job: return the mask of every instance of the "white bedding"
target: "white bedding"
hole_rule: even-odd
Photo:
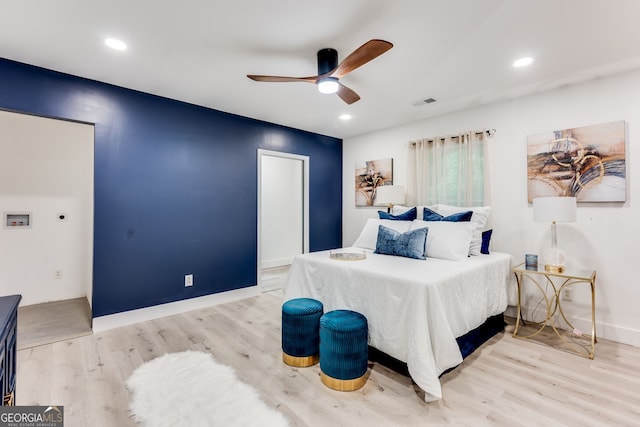
[[[320,300],[324,305],[325,312],[337,309],[350,309],[366,315],[369,325],[369,344],[395,358],[407,363],[410,376],[425,393],[425,401],[439,400],[442,396],[439,375],[463,361],[456,339],[479,326],[489,317],[504,312],[507,306],[507,288],[512,279],[510,254],[497,253],[470,257],[462,261],[451,261],[433,258],[421,260],[378,254],[366,250],[367,259],[359,261],[330,260],[328,250],[297,256],[291,266],[285,286],[285,300],[306,296]]]

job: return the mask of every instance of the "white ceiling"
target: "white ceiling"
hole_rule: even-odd
[[[83,0],[0,0],[0,53],[2,57],[237,114],[331,136],[345,138],[439,114],[584,81],[640,67],[640,0],[361,0],[272,0],[183,0],[179,2],[151,0],[115,0],[98,2]],[[249,80],[245,74],[307,76],[317,74],[316,51],[329,46],[339,51],[339,61],[363,43],[375,37],[393,42],[394,48],[340,80],[361,95],[361,100],[349,106],[335,95],[321,95],[313,84],[301,83],[266,83]],[[120,38],[130,46],[125,52],[112,51],[102,43],[106,37]],[[534,62],[529,68],[515,69],[510,63],[522,56],[534,56]],[[415,102],[432,96],[438,102],[415,107]],[[337,118],[344,112],[354,117],[346,123]]]

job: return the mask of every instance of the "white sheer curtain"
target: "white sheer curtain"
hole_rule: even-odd
[[[485,132],[473,132],[462,133],[458,135],[413,141],[409,144],[407,190],[407,202],[411,205],[432,205],[438,203],[459,206],[478,206],[489,205],[488,178],[488,165],[486,151]]]

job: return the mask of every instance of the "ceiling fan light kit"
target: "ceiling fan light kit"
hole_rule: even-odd
[[[333,77],[328,77],[319,80],[317,84],[318,89],[320,93],[327,94],[334,94],[339,90],[339,86],[338,79]]]
[[[318,76],[300,77],[268,76],[260,75],[247,75],[247,77],[255,81],[268,82],[304,82],[313,83],[317,85],[319,92],[327,94],[336,93],[346,104],[351,104],[359,100],[360,96],[356,92],[342,84],[339,80],[342,77],[379,56],[393,47],[393,44],[384,40],[372,39],[358,48],[349,55],[339,65],[337,51],[330,48],[321,49],[317,52],[318,68]]]

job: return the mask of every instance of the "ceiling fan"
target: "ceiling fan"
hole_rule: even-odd
[[[306,77],[294,77],[251,75],[246,75],[250,79],[261,82],[304,82],[313,83],[317,85],[320,92],[325,93],[336,93],[342,100],[348,104],[352,104],[360,99],[359,95],[351,89],[339,82],[340,78],[369,62],[393,47],[393,44],[383,40],[373,39],[365,43],[350,54],[339,65],[337,51],[334,49],[328,48],[322,49],[317,52],[318,65],[318,75]]]

